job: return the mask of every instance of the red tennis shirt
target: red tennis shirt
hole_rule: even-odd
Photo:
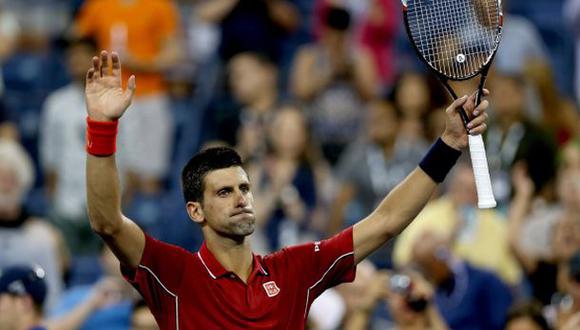
[[[354,281],[356,267],[354,260],[352,227],[329,239],[286,248],[278,252],[262,257],[257,255],[253,255],[253,269],[246,285],[234,273],[226,271],[203,243],[199,252],[192,253],[180,248],[164,243],[147,236],[145,248],[140,265],[134,270],[123,269],[125,277],[141,294],[149,306],[161,329],[304,329],[309,309],[314,299],[326,289],[344,282]]]

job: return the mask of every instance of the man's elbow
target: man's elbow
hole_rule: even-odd
[[[112,237],[116,235],[120,231],[122,224],[122,219],[120,216],[118,219],[114,220],[97,215],[97,216],[89,214],[90,224],[92,230],[100,236],[105,237]]]

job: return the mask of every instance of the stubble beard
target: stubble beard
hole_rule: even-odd
[[[232,233],[233,235],[243,237],[251,235],[254,232],[255,228],[255,218],[253,217],[250,219],[245,219],[241,221],[236,222],[232,224]]]

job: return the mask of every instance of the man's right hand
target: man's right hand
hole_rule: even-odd
[[[121,117],[129,106],[132,100],[136,86],[135,81],[135,77],[131,76],[128,81],[127,89],[123,92],[121,77],[121,63],[118,54],[114,52],[110,54],[106,51],[102,51],[99,57],[95,56],[91,59],[93,67],[88,70],[86,79],[85,94],[88,114],[91,119],[97,121],[114,121]],[[113,67],[108,67],[110,62]]]

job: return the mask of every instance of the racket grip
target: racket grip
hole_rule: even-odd
[[[478,207],[482,209],[490,208],[494,208],[497,204],[495,199],[493,193],[486,154],[484,143],[481,135],[468,135],[470,153],[474,174],[478,198]]]

